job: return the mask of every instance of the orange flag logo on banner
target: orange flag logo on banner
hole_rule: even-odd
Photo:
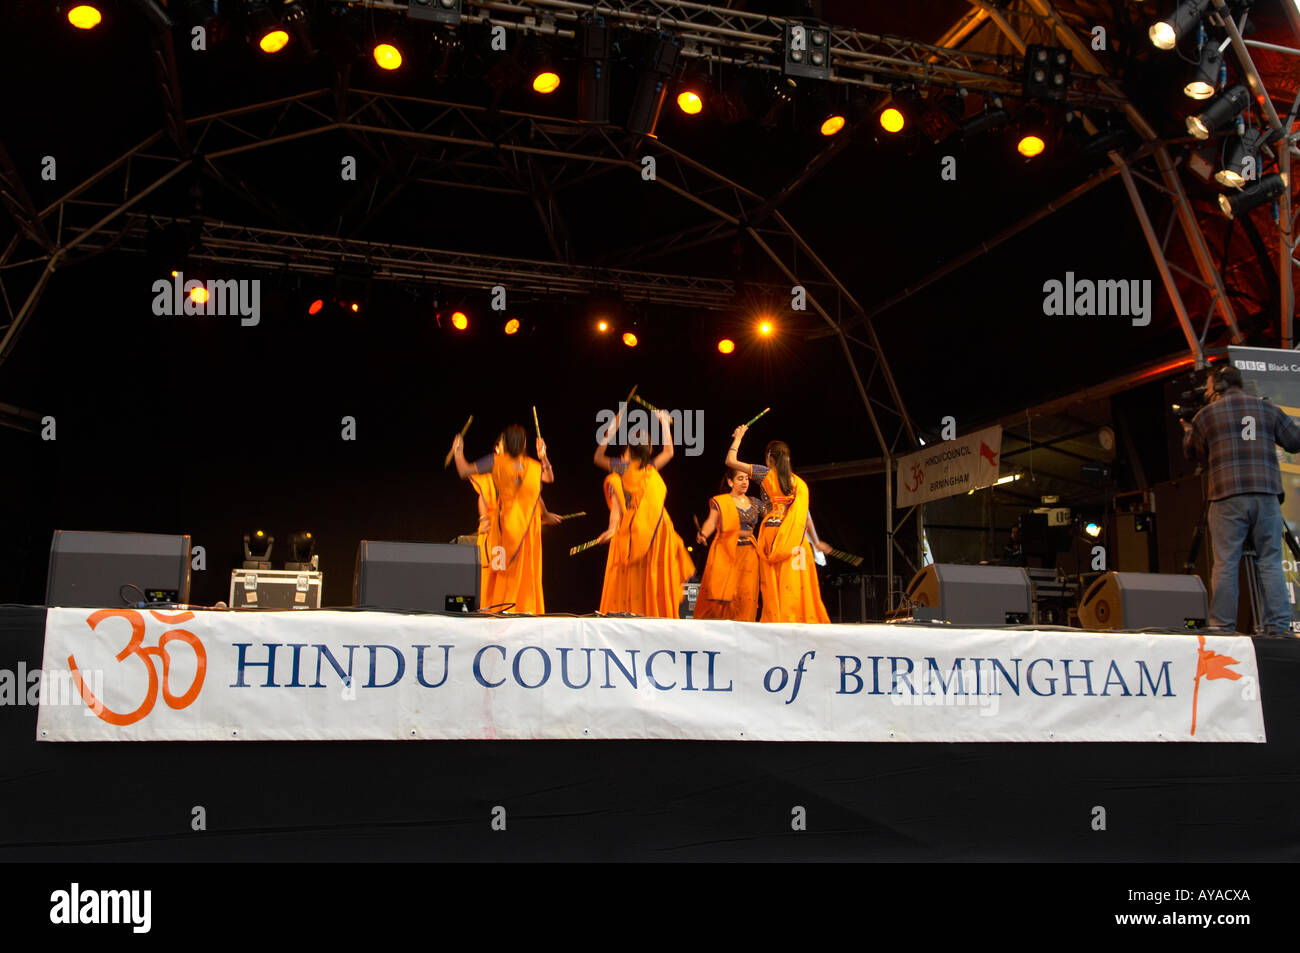
[[[1194,686],[1192,719],[1190,734],[1195,735],[1197,719],[1197,708],[1200,682],[1203,677],[1210,680],[1226,678],[1236,680],[1241,678],[1241,673],[1230,670],[1229,666],[1239,664],[1238,660],[1205,648],[1205,637],[1198,634],[1198,660]]]

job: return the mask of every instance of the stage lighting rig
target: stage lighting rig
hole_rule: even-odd
[[[784,29],[784,48],[783,71],[786,75],[809,79],[830,80],[830,50],[833,37],[831,30],[823,24],[812,22],[803,23],[787,22]]]
[[[1038,45],[1029,45],[1026,50],[1023,77],[1023,91],[1026,99],[1042,99],[1062,102],[1066,99],[1071,79],[1072,55],[1063,48]]]
[[[281,17],[272,11],[269,2],[261,1],[250,4],[248,9],[249,39],[262,53],[273,54],[278,53],[289,43],[290,35]]]
[[[1259,152],[1263,139],[1263,134],[1259,129],[1250,128],[1229,146],[1224,167],[1215,173],[1214,178],[1220,185],[1238,189],[1244,188],[1248,181],[1257,177],[1259,165]]]
[[[1206,140],[1216,131],[1230,124],[1249,104],[1250,96],[1246,87],[1241,84],[1235,84],[1217,95],[1202,112],[1188,117],[1186,123],[1187,131],[1196,138]]]
[[[243,535],[243,569],[252,569],[271,570],[271,554],[274,541],[274,536],[268,536],[260,529]]]
[[[970,137],[988,130],[998,129],[1006,125],[1009,120],[1009,115],[1004,107],[1002,98],[997,96],[986,97],[984,110],[964,120],[961,124],[961,130],[963,137]]]
[[[462,22],[463,10],[463,0],[409,0],[407,11],[408,19],[455,26]]]
[[[1273,173],[1262,178],[1254,184],[1233,193],[1221,193],[1218,198],[1220,209],[1227,218],[1232,219],[1278,197],[1286,190],[1288,183],[1285,174]]]
[[[666,95],[669,80],[675,70],[681,47],[681,41],[671,34],[660,32],[652,37],[648,61],[640,76],[627,122],[627,129],[632,135],[653,137]]]
[[[1157,49],[1170,50],[1176,47],[1178,40],[1198,24],[1210,4],[1210,0],[1183,0],[1172,15],[1150,26],[1148,33],[1149,39]]]

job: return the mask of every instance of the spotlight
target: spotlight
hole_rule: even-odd
[[[883,129],[891,134],[900,132],[906,124],[906,119],[903,112],[895,107],[892,106],[885,109],[880,115],[880,124]]]
[[[1203,100],[1211,98],[1217,90],[1223,63],[1222,49],[1208,42],[1201,50],[1199,62],[1184,88],[1185,95],[1196,100]]]
[[[822,80],[830,80],[830,50],[832,39],[831,31],[821,24],[786,22],[784,32],[784,51],[783,72],[789,76]]]
[[[268,31],[260,35],[258,41],[259,48],[266,53],[273,54],[278,52],[289,43],[289,32],[279,28]]]
[[[772,321],[767,319],[761,319],[757,326],[758,335],[766,337],[770,336],[775,332],[775,327]]]
[[[1150,40],[1155,47],[1162,50],[1171,50],[1177,45],[1178,39],[1198,23],[1208,7],[1211,0],[1183,0],[1171,16],[1152,25],[1148,32]]]
[[[597,327],[598,332],[603,333],[607,332],[609,329],[609,321],[602,319],[597,322],[596,328]]]
[[[1019,154],[1027,158],[1033,158],[1041,154],[1045,149],[1045,143],[1042,137],[1033,133],[1028,133],[1021,136],[1017,144],[1017,150]]]
[[[1238,215],[1251,210],[1276,198],[1288,187],[1287,179],[1283,174],[1274,173],[1262,178],[1254,184],[1234,193],[1221,193],[1218,198],[1221,210],[1226,217],[1233,219]]]
[[[627,125],[627,131],[636,136],[653,136],[666,94],[668,81],[675,69],[682,42],[671,34],[660,32],[653,38],[648,61],[639,78],[629,114]]]
[[[559,86],[561,82],[559,75],[548,67],[544,67],[534,74],[531,85],[534,91],[544,95],[548,95],[554,92]]]
[[[461,311],[454,311],[451,317],[452,326],[457,330],[463,331],[467,329],[469,324],[469,320],[466,314]]]
[[[358,313],[360,309],[359,303],[355,302],[350,304],[350,310],[355,313]]]
[[[1062,48],[1037,45],[1029,45],[1026,50],[1023,83],[1025,99],[1045,99],[1064,101],[1068,92],[1071,74],[1071,54]]]
[[[274,541],[274,537],[266,535],[261,529],[243,535],[243,568],[269,570],[271,566],[271,554]]]
[[[1101,534],[1102,528],[1097,522],[1089,521],[1084,525],[1083,530],[1085,534],[1092,538],[1098,538]]]
[[[1263,136],[1261,131],[1252,128],[1248,130],[1230,146],[1224,168],[1215,173],[1214,178],[1221,185],[1238,189],[1243,188],[1249,180],[1256,178],[1259,161],[1258,155]]]
[[[324,304],[323,299],[315,299],[310,304],[308,308],[308,315],[317,315],[323,308]]]
[[[1214,132],[1230,123],[1245,109],[1249,102],[1249,93],[1244,85],[1235,84],[1222,92],[1212,100],[1203,112],[1187,117],[1186,124],[1189,133],[1198,139],[1207,140]]]
[[[718,342],[717,347],[718,351],[724,355],[733,353],[735,349],[735,343],[730,339],[726,339],[724,338]]]
[[[102,15],[100,11],[95,5],[87,4],[79,4],[70,8],[67,13],[67,20],[73,27],[83,30],[90,30],[99,25],[102,20]]]
[[[520,329],[520,320],[511,317],[504,325],[504,333],[507,335],[515,335]]]
[[[452,25],[460,25],[462,18],[462,0],[410,0],[407,9],[407,14],[410,19]]]
[[[373,58],[379,67],[387,71],[392,71],[401,67],[403,60],[401,52],[394,44],[382,42],[375,45],[373,49]]]
[[[826,116],[820,124],[819,130],[822,135],[828,137],[833,136],[840,132],[846,124],[846,118],[842,115],[837,113]]]
[[[688,115],[697,115],[702,111],[703,105],[703,101],[700,95],[694,89],[686,89],[679,92],[676,101],[679,108],[682,112]]]
[[[274,54],[283,49],[289,42],[289,36],[280,17],[271,11],[266,2],[259,2],[250,6],[249,25],[250,37],[261,51],[268,54]]]
[[[189,293],[189,297],[191,301],[197,304],[205,304],[209,298],[209,294],[205,286],[197,285],[190,289]]]
[[[766,90],[769,100],[767,107],[760,119],[760,126],[766,130],[772,130],[778,125],[792,102],[797,91],[797,85],[795,79],[785,77],[773,83]]]
[[[628,347],[636,347],[638,343],[638,339],[636,335],[630,331],[624,333],[622,337],[623,343]]]
[[[299,532],[291,535],[289,539],[291,558],[284,566],[284,570],[296,572],[312,571],[318,568],[318,558],[314,553],[315,541],[311,532]]]

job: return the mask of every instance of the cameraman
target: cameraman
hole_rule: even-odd
[[[1210,403],[1199,411],[1190,423],[1183,419],[1184,449],[1189,459],[1208,467],[1208,521],[1214,557],[1210,622],[1217,629],[1234,632],[1238,605],[1238,572],[1244,541],[1249,533],[1255,548],[1264,604],[1263,626],[1268,637],[1289,637],[1292,613],[1283,576],[1281,544],[1283,529],[1280,501],[1283,492],[1274,443],[1291,452],[1300,452],[1300,426],[1275,405],[1243,392],[1241,371],[1231,365],[1207,376],[1206,395]]]

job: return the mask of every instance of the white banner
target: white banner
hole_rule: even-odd
[[[1000,453],[1002,429],[999,425],[925,447],[898,459],[895,506],[903,508],[991,485],[999,478]]]
[[[1250,638],[851,625],[771,625],[714,621],[565,618],[459,618],[349,611],[155,612],[53,608],[48,610],[38,739],[52,741],[159,740],[474,739],[646,739],[953,742],[1144,741],[1265,742],[1256,660]]]

